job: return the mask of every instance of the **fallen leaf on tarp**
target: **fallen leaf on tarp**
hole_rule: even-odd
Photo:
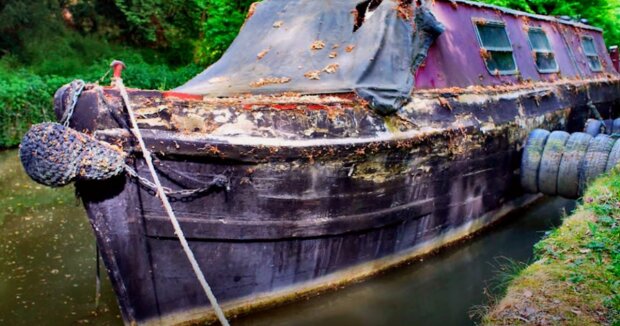
[[[325,47],[325,43],[324,42],[320,40],[315,40],[311,45],[311,49],[314,50],[320,50],[324,48]]]
[[[270,51],[270,49],[266,49],[262,51],[257,54],[257,59],[260,60]]]
[[[333,63],[335,64],[330,64],[324,68],[323,67],[323,71],[330,74],[334,73],[338,70],[339,66],[339,64]]]
[[[305,77],[311,80],[318,80],[320,79],[320,75],[321,71],[317,70],[313,70],[305,73],[304,76]]]

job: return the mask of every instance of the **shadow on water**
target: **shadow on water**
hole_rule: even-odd
[[[17,325],[56,325],[79,324],[122,325],[114,295],[104,274],[100,307],[95,309],[95,257],[94,238],[83,208],[76,201],[72,187],[52,189],[35,184],[24,174],[15,151],[0,152],[0,242],[0,324]],[[560,224],[563,210],[571,211],[575,202],[558,199],[550,199],[508,218],[508,222],[463,245],[446,250],[434,256],[342,290],[233,321],[233,325],[458,325],[474,323],[467,315],[473,306],[486,303],[488,298],[483,292],[498,270],[498,257],[505,257],[518,261],[529,261],[532,256],[532,246],[551,228]]]

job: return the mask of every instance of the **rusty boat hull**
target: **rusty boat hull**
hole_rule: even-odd
[[[415,93],[410,105],[394,116],[383,116],[369,112],[362,101],[352,96],[311,96],[271,97],[267,106],[262,96],[210,101],[189,99],[171,92],[129,91],[148,147],[157,155],[156,166],[165,186],[175,189],[192,189],[224,175],[227,186],[173,199],[172,205],[204,273],[230,317],[334,288],[355,281],[465,238],[498,220],[511,210],[532,201],[534,196],[522,194],[518,177],[520,149],[528,132],[534,128],[581,130],[588,115],[587,102],[592,101],[604,116],[614,117],[619,103],[620,83],[616,80],[588,80],[515,87],[491,88],[448,95],[432,91]],[[214,316],[157,196],[134,177],[121,176],[105,181],[76,183],[87,212],[126,323],[165,324],[214,320]],[[123,108],[117,90],[90,85],[80,99],[72,125],[77,130],[93,130],[97,137],[120,146],[137,157],[132,164],[139,175],[148,178],[148,172],[132,138],[119,123]],[[289,121],[289,125],[280,129],[306,130],[307,139],[274,137],[261,125]],[[216,137],[217,130],[231,128],[230,121],[237,121],[263,135]],[[56,101],[57,114],[61,117],[68,96],[60,91]],[[213,122],[214,126],[192,126],[193,119]],[[197,130],[182,128],[211,128],[210,135]],[[167,130],[172,124],[178,131]]]

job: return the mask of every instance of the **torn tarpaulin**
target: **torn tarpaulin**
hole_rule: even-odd
[[[394,0],[373,1],[372,14],[366,13],[362,24],[357,20],[360,0],[329,0],[321,1],[299,0],[265,0],[257,5],[254,13],[245,23],[240,33],[220,60],[175,91],[211,96],[231,96],[243,94],[262,94],[288,92],[307,94],[338,93],[355,91],[378,111],[385,114],[396,110],[405,103],[412,89],[414,60],[420,60],[420,55],[425,56],[428,48],[420,45],[430,44],[436,35],[425,32],[416,38],[412,21],[399,15],[400,1]],[[258,81],[277,80],[287,82],[263,83]],[[432,35],[432,40],[425,40]]]

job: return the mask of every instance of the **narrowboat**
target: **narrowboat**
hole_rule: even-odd
[[[188,243],[213,292],[229,318],[340,287],[465,239],[498,221],[509,212],[540,197],[524,193],[519,182],[520,151],[529,132],[534,129],[579,131],[595,109],[603,118],[616,118],[620,102],[620,75],[614,67],[600,29],[578,21],[532,14],[465,0],[408,1],[404,0],[266,0],[253,5],[239,34],[221,59],[185,84],[171,91],[126,90],[146,147],[152,152],[153,163]],[[126,171],[93,181],[78,173],[70,176],[84,204],[126,324],[180,324],[216,321],[214,312],[194,272],[159,197],[133,130],[120,87],[73,83],[62,87],[55,95],[55,112],[72,129],[122,151]],[[21,161],[32,159],[24,149]],[[123,66],[116,63],[117,79]]]

